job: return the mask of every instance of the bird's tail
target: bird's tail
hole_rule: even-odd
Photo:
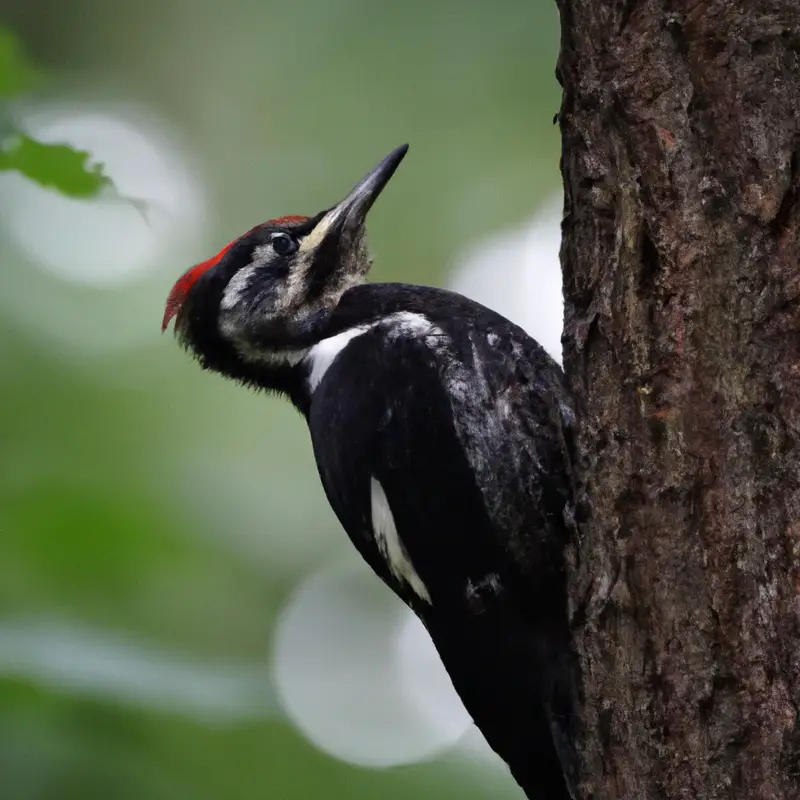
[[[566,633],[566,622],[560,631],[548,630],[542,630],[506,605],[475,616],[440,615],[425,622],[455,688],[467,710],[493,750],[507,763],[514,778],[530,800],[574,800],[576,761],[573,743],[576,687],[574,662]]]

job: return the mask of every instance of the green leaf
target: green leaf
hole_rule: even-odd
[[[9,30],[0,28],[0,97],[6,97],[20,94],[31,89],[38,80],[39,74],[27,57],[16,36]]]
[[[78,198],[90,198],[111,182],[103,173],[102,165],[92,164],[89,154],[62,144],[44,144],[13,130],[7,131],[10,121],[4,112],[0,117],[4,137],[0,143],[0,171],[14,170],[43,186],[55,189],[68,196]],[[7,29],[0,27],[0,98],[15,96],[30,90],[38,80],[40,74],[28,59],[16,35]]]
[[[92,164],[90,154],[61,144],[46,144],[38,142],[23,134],[14,134],[0,145],[0,171],[15,170],[30,179],[45,187],[51,187],[70,197],[85,198],[94,196],[103,188],[111,185],[109,178],[103,174],[102,164]]]

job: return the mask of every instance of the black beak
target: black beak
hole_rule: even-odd
[[[393,151],[374,169],[359,182],[352,190],[347,197],[331,210],[335,215],[335,225],[340,233],[350,233],[362,226],[368,212],[396,170],[408,150],[408,145],[404,144]]]

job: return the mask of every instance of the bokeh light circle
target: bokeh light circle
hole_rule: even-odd
[[[70,198],[11,172],[0,175],[0,217],[13,243],[31,262],[64,279],[103,288],[125,284],[153,269],[170,253],[190,244],[200,233],[205,216],[203,188],[165,122],[138,110],[61,105],[37,106],[21,113],[20,127],[36,139],[47,144],[66,144],[91,153],[92,162],[103,163],[105,173],[113,180],[114,190],[104,189],[100,196],[92,199]]]
[[[521,327],[540,343],[557,362],[562,363],[561,339],[564,308],[560,262],[561,226],[563,198],[560,194],[548,202],[540,212],[526,225],[491,235],[466,252],[458,261],[450,277],[449,287],[493,309]]]
[[[422,625],[369,571],[363,561],[352,559],[324,568],[302,583],[281,612],[274,641],[273,668],[279,700],[291,720],[312,743],[330,755],[349,763],[376,768],[426,761],[455,746],[472,725]]]

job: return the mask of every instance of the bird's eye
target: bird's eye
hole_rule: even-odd
[[[275,252],[280,255],[287,255],[293,253],[297,248],[297,241],[287,233],[281,232],[271,234],[271,244]]]

